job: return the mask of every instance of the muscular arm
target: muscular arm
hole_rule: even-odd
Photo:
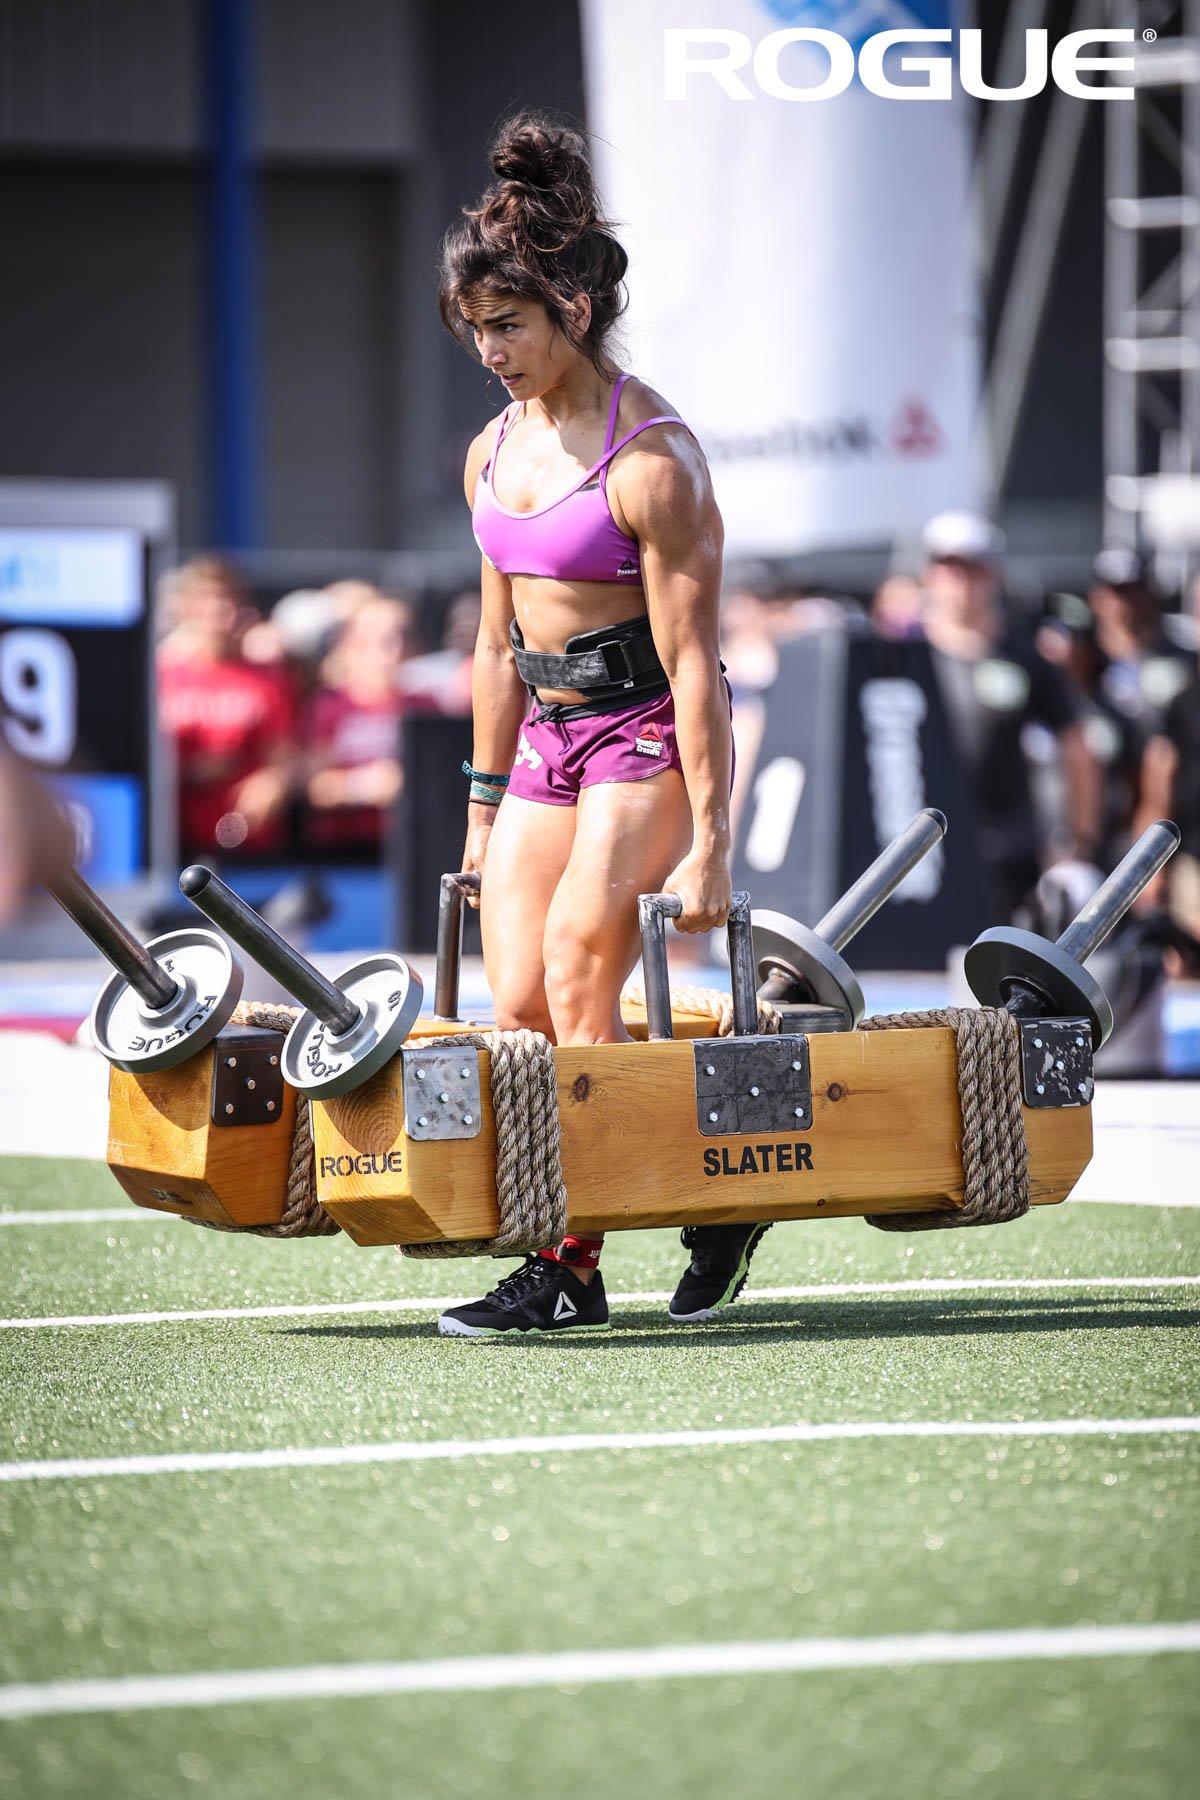
[[[1073,724],[1058,733],[1067,788],[1067,803],[1069,823],[1077,843],[1089,847],[1098,846],[1101,837],[1103,802],[1103,780],[1099,762],[1088,746],[1079,724]]]
[[[473,724],[472,767],[486,774],[507,774],[513,766],[521,722],[527,705],[527,691],[518,673],[508,631],[514,615],[511,581],[484,558],[481,569],[481,616],[474,654],[471,683]],[[495,806],[469,801],[463,869],[482,871],[488,840],[496,815]],[[491,426],[471,444],[464,474],[464,488],[469,507],[473,504],[476,481],[491,446]],[[467,903],[476,908],[479,900],[470,897]]]
[[[723,530],[703,455],[691,437],[679,428],[664,427],[650,435],[658,441],[632,452],[615,473],[621,508],[640,544],[643,577],[653,638],[671,686],[675,706],[677,739],[693,820],[693,848],[686,862],[698,883],[694,906],[680,923],[684,929],[705,929],[724,918],[728,908],[730,833],[729,803],[732,739],[727,698],[719,663],[719,617]]]
[[[1174,785],[1179,763],[1177,747],[1165,736],[1157,734],[1150,737],[1143,752],[1140,775],[1140,789],[1132,827],[1134,834],[1139,835],[1158,819],[1169,817],[1172,809]],[[1170,888],[1168,869],[1163,869],[1152,879],[1139,898],[1136,910],[1143,911],[1167,905]]]
[[[488,773],[508,773],[515,757],[519,729],[528,698],[517,669],[508,631],[514,616],[511,580],[494,568],[484,557],[481,569],[481,615],[472,668],[472,707],[474,727],[473,767]],[[490,426],[471,444],[464,473],[464,489],[468,506],[473,506],[476,481],[492,445],[494,426]]]
[[[472,707],[474,727],[472,766],[487,773],[509,773],[515,757],[520,726],[529,699],[517,670],[508,630],[514,614],[510,579],[493,568],[484,558],[481,575],[482,610],[472,669]]]
[[[1139,834],[1155,821],[1170,815],[1172,804],[1174,783],[1179,761],[1175,745],[1165,736],[1157,734],[1150,737],[1143,752],[1140,776],[1140,791],[1133,826],[1135,833]]]

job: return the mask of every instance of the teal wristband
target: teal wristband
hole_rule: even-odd
[[[468,776],[472,782],[503,789],[509,785],[510,775],[499,773],[488,773],[475,770],[468,761],[463,761],[462,766],[462,772]]]
[[[497,807],[501,804],[506,792],[504,787],[488,784],[480,781],[472,780],[469,792],[469,801]]]

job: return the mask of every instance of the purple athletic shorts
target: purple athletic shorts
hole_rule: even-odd
[[[615,710],[573,719],[542,718],[537,703],[524,721],[507,793],[527,800],[561,806],[575,806],[581,789],[604,783],[626,782],[652,777],[668,767],[683,772],[676,740],[673,695],[669,692]]]

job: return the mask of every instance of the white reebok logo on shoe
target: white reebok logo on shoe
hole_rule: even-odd
[[[578,1309],[564,1290],[557,1297],[553,1315],[554,1320],[576,1316]]]

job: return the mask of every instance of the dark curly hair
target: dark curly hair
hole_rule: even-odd
[[[439,313],[448,332],[474,353],[470,328],[461,311],[488,294],[508,293],[540,302],[566,339],[605,375],[606,338],[628,303],[623,284],[628,259],[600,205],[585,141],[580,132],[544,114],[521,113],[508,118],[499,128],[488,155],[496,180],[448,231],[441,246],[438,294]],[[591,299],[591,320],[585,332],[580,330],[568,310],[569,301],[582,292]]]

